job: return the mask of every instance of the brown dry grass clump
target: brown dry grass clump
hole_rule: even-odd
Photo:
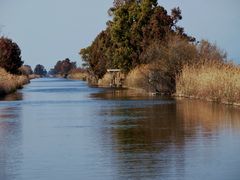
[[[238,66],[228,63],[228,64],[212,62],[213,63],[204,63],[200,65],[188,66],[184,66],[181,75],[177,78],[176,89],[176,95],[210,100],[230,104],[235,104],[240,103],[240,69]]]
[[[127,87],[135,89],[140,89],[150,93],[165,94],[171,94],[172,89],[171,84],[169,77],[165,75],[164,71],[162,71],[161,66],[156,63],[150,63],[152,64],[142,65],[137,67],[128,73],[126,78],[125,85]]]
[[[88,76],[87,73],[70,73],[67,77],[70,79],[79,80],[86,81]]]
[[[103,76],[103,78],[98,80],[98,86],[103,87],[109,87],[111,83],[112,79],[111,74],[107,73]]]
[[[67,77],[67,78],[71,79],[78,80],[86,81],[88,78],[88,74],[86,70],[79,68],[71,70]]]
[[[125,83],[124,85],[129,88],[135,89],[139,89],[144,90],[150,92],[150,88],[149,79],[150,69],[149,65],[142,65],[137,67],[128,73],[126,78]]]
[[[25,84],[29,83],[29,78],[28,80],[27,76],[20,76],[14,75],[7,73],[4,69],[0,68],[0,95],[2,95],[10,93],[15,91],[19,88],[20,88]]]
[[[40,78],[42,77],[39,75],[34,74],[30,74],[29,76],[28,74],[28,77],[30,80]]]

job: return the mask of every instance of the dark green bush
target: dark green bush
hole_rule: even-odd
[[[18,74],[19,72],[18,68],[19,69],[23,63],[23,62],[21,59],[21,51],[18,45],[10,39],[9,38],[1,37],[0,40],[0,67],[4,68],[7,71],[13,74]]]

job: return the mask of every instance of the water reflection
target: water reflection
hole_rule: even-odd
[[[0,172],[0,179],[3,180],[11,180],[16,178],[17,177],[20,166],[21,161],[21,157],[22,157],[20,149],[21,143],[21,136],[22,132],[21,131],[22,127],[20,119],[21,119],[21,108],[17,106],[1,107],[0,105],[0,167],[1,165]]]
[[[23,89],[24,101],[14,101],[23,98],[5,98],[5,102],[0,102],[0,180],[22,179],[26,180],[31,179],[111,179],[179,179],[190,180],[195,179],[228,180],[238,180],[240,176],[239,170],[240,164],[240,109],[229,106],[190,100],[177,100],[169,98],[143,96],[132,91],[107,89],[94,89],[87,87],[85,83],[65,80],[47,79],[37,79]]]
[[[225,105],[214,103],[208,103],[200,101],[179,99],[177,102],[178,108],[178,113],[184,121],[187,128],[188,127],[196,126],[200,126],[205,129],[204,130],[205,132],[209,131],[211,135],[211,132],[217,132],[222,129],[235,130],[239,131],[240,129],[240,108],[238,107],[227,106]]]
[[[0,101],[19,101],[23,99],[23,95],[22,92],[16,91],[18,92],[12,93],[2,97],[0,95]]]
[[[104,90],[103,88],[101,92],[99,92],[90,94],[90,97],[94,99],[105,100],[122,100],[122,101],[126,100],[130,100],[149,99],[153,99],[155,100],[160,98],[160,97],[153,96],[149,96],[149,94],[141,91],[132,90],[120,88],[119,89],[111,88],[105,88]],[[168,97],[161,97],[162,100],[164,98],[167,99],[171,99]]]
[[[128,101],[132,106],[125,106],[125,102],[117,101],[114,106],[104,106],[101,110],[100,114],[105,117],[105,123],[113,128],[103,131],[104,137],[111,136],[108,142],[104,142],[104,144],[112,144],[113,159],[118,168],[119,177],[129,179],[140,179],[148,178],[152,179],[165,178],[192,179],[191,175],[200,173],[200,177],[206,175],[201,173],[204,168],[202,164],[205,160],[211,160],[211,153],[216,149],[227,148],[223,146],[217,147],[223,136],[229,133],[237,132],[240,138],[240,109],[218,104],[191,100],[176,100],[173,104],[168,101],[159,99],[149,103],[149,97],[138,100],[143,102],[143,99],[148,106],[144,106],[133,101]],[[121,94],[111,93],[108,92],[107,95],[100,94],[96,97],[103,100],[113,98],[115,101],[121,99]],[[198,172],[196,172],[189,167],[188,159],[198,162]],[[225,173],[231,179],[235,178],[235,174],[231,174],[227,169]],[[125,100],[137,99],[137,97],[132,98],[123,93]],[[218,166],[212,170],[218,172]],[[213,179],[217,179],[217,175],[213,175]],[[195,153],[201,156],[192,155]],[[240,148],[238,143],[237,149]],[[207,154],[202,155],[203,152]],[[240,167],[239,161],[237,161]]]

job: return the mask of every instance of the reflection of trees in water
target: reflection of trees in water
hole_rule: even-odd
[[[20,118],[21,109],[18,107],[3,107],[5,108],[0,107],[0,179],[3,180],[8,180],[15,179],[17,175],[21,158],[20,146],[21,144],[21,116]]]
[[[3,97],[0,97],[0,101],[18,101],[23,99],[23,94],[20,92],[14,92],[16,93],[12,93],[7,95]]]
[[[119,167],[119,173],[126,178],[134,178],[138,179],[146,177],[147,178],[153,178],[160,175],[163,179],[165,175],[184,175],[185,155],[186,145],[198,139],[208,142],[211,142],[222,129],[230,129],[234,128],[240,131],[240,119],[239,110],[234,108],[216,104],[197,101],[180,100],[175,104],[155,105],[147,107],[141,107],[125,108],[120,106],[107,109],[105,114],[109,114],[114,121],[110,121],[114,128],[111,130],[114,156],[117,157],[116,163]]]
[[[126,115],[123,111],[129,112],[129,119],[115,122],[116,127],[111,131],[116,144],[116,148],[115,151],[118,152],[118,161],[121,171],[126,172],[126,178],[132,178],[139,179],[144,177],[149,178],[154,178],[158,174],[166,174],[171,169],[170,165],[177,161],[180,166],[184,165],[182,156],[178,156],[182,152],[180,147],[178,152],[173,153],[175,150],[174,145],[182,146],[184,142],[184,136],[176,117],[176,104],[171,104],[167,105],[156,105],[149,108],[131,108],[130,110],[122,109],[115,109],[113,114]],[[169,155],[175,155],[170,158]]]

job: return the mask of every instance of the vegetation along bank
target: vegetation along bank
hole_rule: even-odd
[[[106,29],[99,33],[90,46],[80,50],[80,54],[86,65],[89,76],[89,82],[98,85],[104,85],[111,84],[113,76],[107,71],[110,69],[119,69],[124,77],[122,85],[129,88],[142,89],[149,92],[164,94],[166,93],[178,96],[191,97],[204,97],[204,99],[230,103],[240,103],[240,96],[239,92],[240,82],[239,83],[240,72],[239,67],[229,61],[225,52],[218,48],[216,44],[212,44],[206,40],[202,40],[198,41],[193,37],[185,33],[184,28],[179,26],[178,22],[182,19],[181,8],[173,8],[170,14],[155,0],[143,0],[139,1],[133,0],[115,0],[113,6],[109,9],[108,13],[111,18],[107,23]]]
[[[6,94],[11,93],[22,87],[25,84],[29,83],[29,77],[26,75],[22,74],[20,67],[22,66],[23,62],[21,59],[21,51],[17,44],[15,43],[10,39],[1,36],[0,41],[0,96],[2,96]],[[22,70],[24,69],[23,67]]]

